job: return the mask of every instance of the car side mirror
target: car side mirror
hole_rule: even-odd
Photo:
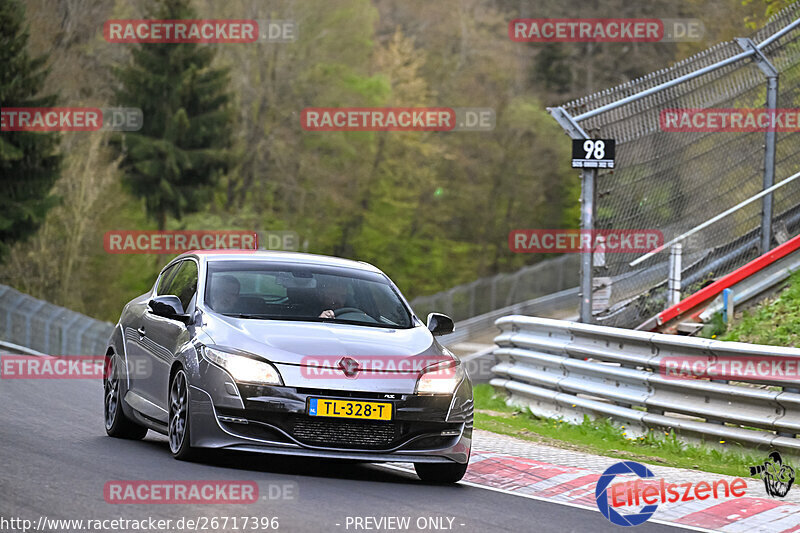
[[[182,303],[178,297],[173,295],[162,295],[151,299],[148,304],[153,314],[166,318],[180,321],[186,324],[190,319],[189,315],[185,313]]]
[[[452,319],[444,314],[436,313],[430,313],[427,318],[427,326],[431,333],[436,336],[445,335],[453,332],[455,327]]]

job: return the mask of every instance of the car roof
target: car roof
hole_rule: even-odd
[[[195,250],[183,253],[173,261],[191,256],[207,263],[215,261],[239,261],[289,263],[318,265],[335,266],[373,272],[382,273],[380,269],[368,263],[361,261],[356,261],[337,257],[304,253],[280,251],[256,250]]]

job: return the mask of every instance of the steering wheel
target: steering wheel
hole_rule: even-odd
[[[334,312],[334,316],[338,318],[341,315],[350,313],[354,313],[365,314],[362,310],[354,307],[341,307],[343,308],[336,309]]]

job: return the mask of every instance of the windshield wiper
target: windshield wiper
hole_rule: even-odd
[[[235,313],[221,313],[225,316],[237,318],[250,319],[278,319],[282,318],[274,315],[262,314]]]

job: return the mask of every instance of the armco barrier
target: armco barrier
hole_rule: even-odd
[[[781,356],[800,358],[800,349],[684,337],[533,317],[507,316],[495,322],[502,332],[496,339],[494,378],[489,382],[497,389],[510,393],[510,403],[528,406],[534,414],[580,422],[584,416],[607,417],[624,424],[630,436],[641,435],[650,428],[673,429],[683,436],[713,442],[722,441],[768,446],[796,453],[800,452],[800,396],[797,392],[800,381],[742,381],[733,383],[695,379],[668,379],[659,372],[664,357],[684,357],[705,359],[711,363],[716,357]]]
[[[50,355],[101,355],[105,353],[107,342],[113,328],[111,323],[103,322],[59,306],[35,298],[5,285],[0,285],[0,340],[15,344],[35,351]]]

